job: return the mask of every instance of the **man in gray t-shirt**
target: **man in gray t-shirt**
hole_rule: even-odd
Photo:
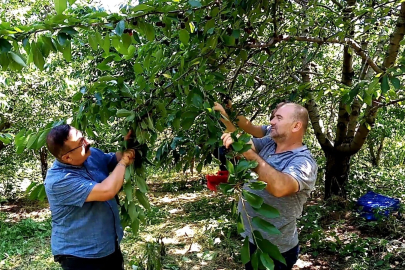
[[[268,219],[255,212],[246,200],[244,203],[246,211],[243,210],[241,200],[239,204],[239,209],[245,225],[245,231],[242,236],[249,236],[250,242],[252,232],[250,228],[248,219],[258,216],[276,226],[282,234],[276,235],[269,235],[252,224],[252,229],[260,231],[263,237],[277,246],[287,262],[287,266],[275,261],[275,269],[291,269],[298,257],[298,235],[296,225],[296,219],[301,217],[303,206],[315,184],[317,173],[317,165],[309,150],[302,142],[308,123],[308,112],[304,107],[293,103],[287,103],[278,107],[274,114],[269,126],[261,126],[259,132],[255,126],[254,134],[262,134],[262,138],[251,139],[252,149],[244,153],[245,159],[258,161],[258,165],[254,170],[258,175],[258,180],[266,182],[268,186],[263,190],[253,190],[244,184],[244,189],[263,198],[265,203],[274,207],[280,211],[280,217]],[[233,141],[229,133],[225,133],[222,137],[225,147],[229,147]],[[252,254],[257,247],[252,243],[250,249]],[[248,262],[245,269],[252,269]],[[231,132],[233,130],[223,121]],[[246,131],[252,134],[249,130],[241,126]]]

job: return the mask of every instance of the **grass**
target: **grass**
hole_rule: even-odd
[[[44,216],[42,215],[35,218],[27,217],[23,217],[25,213],[16,213],[12,211],[5,212],[3,208],[0,217],[0,269],[59,269],[57,264],[53,262],[49,244],[51,227],[49,215]]]
[[[231,213],[236,198],[227,196],[207,190],[202,176],[196,176],[173,174],[163,174],[149,178],[148,183],[150,189],[149,196],[151,206],[146,223],[141,226],[139,234],[135,235],[128,229],[121,244],[127,270],[137,266],[138,270],[155,269],[159,265],[168,270],[191,269],[217,270],[243,269],[240,259],[240,242]],[[405,223],[403,218],[396,216],[379,221],[367,222],[361,219],[353,209],[354,203],[350,200],[344,202],[334,199],[324,202],[317,191],[305,207],[304,214],[298,223],[300,234],[301,256],[294,270],[301,269],[315,270],[326,269],[341,270],[405,269]],[[9,202],[2,206],[0,217],[0,269],[60,269],[53,259],[50,249],[50,213],[46,203],[34,203],[28,200],[22,200],[15,202]]]

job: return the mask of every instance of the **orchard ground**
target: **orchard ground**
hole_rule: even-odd
[[[156,263],[161,263],[163,269],[208,269],[243,269],[240,259],[241,238],[237,234],[231,211],[236,198],[213,192],[207,189],[203,174],[193,176],[167,173],[149,177],[149,196],[152,207],[148,214],[147,222],[142,225],[139,235],[135,236],[130,230],[126,230],[124,239],[121,245],[125,260],[126,269],[133,269],[134,264],[140,268]],[[351,203],[338,200],[332,200],[325,203],[321,198],[321,192],[314,192],[311,198],[306,205],[303,218],[299,221],[301,255],[294,269],[405,269],[405,257],[404,220],[394,215],[391,219],[374,222],[367,222],[358,217]],[[60,269],[53,259],[50,249],[50,212],[47,203],[34,201],[24,198],[13,201],[5,201],[1,203],[0,226],[0,269]]]

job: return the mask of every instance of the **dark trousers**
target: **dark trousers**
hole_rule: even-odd
[[[275,264],[274,270],[291,270],[294,265],[298,259],[299,251],[299,247],[298,245],[293,248],[283,253],[282,254],[286,261],[287,265],[287,266],[280,262],[276,260],[274,260],[274,264]],[[252,256],[253,253],[257,250],[257,246],[249,242],[250,246],[250,255]],[[253,268],[250,261],[245,265],[245,270],[253,270]]]
[[[114,253],[105,257],[92,259],[86,258],[81,258],[73,256],[67,255],[57,255],[54,257],[55,261],[60,263],[61,267],[65,270],[124,270],[124,266],[123,257],[120,249],[118,244],[116,244],[116,248]]]

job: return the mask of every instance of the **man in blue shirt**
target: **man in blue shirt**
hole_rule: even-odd
[[[104,153],[98,149],[90,147],[90,143],[81,132],[69,125],[61,125],[52,129],[47,137],[47,145],[48,149],[56,159],[53,165],[49,170],[44,182],[52,216],[52,227],[51,246],[55,261],[59,262],[64,270],[98,270],[123,269],[123,259],[119,244],[123,236],[123,230],[120,224],[118,206],[114,197],[119,191],[123,184],[126,167],[134,162],[135,154],[134,150],[129,150],[122,153]]]

